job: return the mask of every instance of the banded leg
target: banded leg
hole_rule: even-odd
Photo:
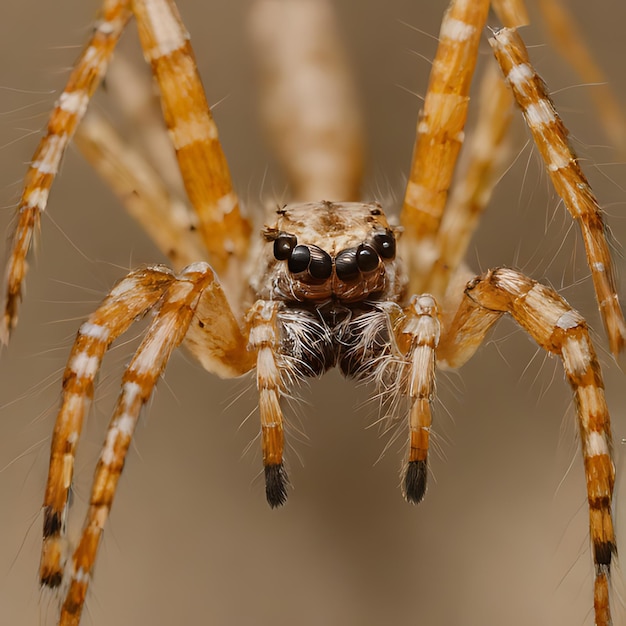
[[[531,65],[523,42],[515,30],[505,28],[494,35],[490,42],[505,77],[525,118],[555,188],[572,217],[578,224],[582,233],[589,267],[591,271],[598,303],[613,354],[617,356],[626,343],[626,325],[617,294],[617,283],[606,235],[603,213],[568,141],[568,132],[557,113],[544,84]]]
[[[283,394],[283,385],[277,358],[280,340],[277,318],[280,303],[259,300],[252,308],[248,316],[250,327],[249,339],[250,351],[257,354],[257,386],[259,394],[259,405],[263,460],[267,501],[273,509],[286,503],[288,479],[284,466],[283,456],[284,450],[284,438],[283,417],[280,401]]]
[[[227,162],[219,140],[217,128],[210,111],[197,69],[187,32],[172,0],[134,0],[133,9],[137,22],[141,44],[146,61],[150,64],[160,89],[163,113],[176,154],[188,197],[199,218],[199,225],[208,253],[209,262],[227,285],[232,279],[236,288],[244,289],[239,279],[241,266],[248,254],[251,225],[241,214],[238,199],[234,191]],[[229,294],[231,302],[239,302],[239,293]]]
[[[140,412],[141,408],[149,398],[173,351],[185,338],[192,323],[197,322],[196,313],[207,292],[209,302],[220,301],[213,296],[217,290],[223,296],[212,269],[205,263],[197,263],[187,267],[177,278],[171,275],[157,313],[126,371],[122,380],[122,387],[97,466],[87,516],[80,540],[71,560],[69,588],[62,608],[60,626],[78,626],[102,533],[111,508],[117,485]],[[247,353],[247,347],[239,330],[234,337],[215,337],[214,346],[237,345],[242,352]],[[243,366],[254,361],[239,354],[239,363]],[[227,363],[234,375],[244,373],[231,363]],[[217,318],[222,310],[213,310],[212,315]],[[216,350],[213,355],[216,360],[220,359],[220,355]],[[229,358],[222,354],[221,358]]]
[[[206,249],[197,229],[197,218],[180,196],[164,182],[159,173],[141,152],[124,140],[110,122],[101,114],[91,110],[78,129],[75,138],[75,144],[94,169],[117,195],[129,214],[139,223],[164,255],[168,257],[175,271],[179,271],[188,264],[207,259]]]
[[[597,626],[611,625],[608,582],[612,557],[616,550],[611,508],[615,472],[611,454],[610,419],[605,399],[601,369],[591,342],[586,322],[552,289],[538,283],[516,271],[506,268],[499,268],[473,280],[466,286],[465,295],[454,319],[443,335],[437,355],[439,364],[457,368],[471,357],[489,329],[502,314],[509,313],[522,328],[547,352],[558,355],[562,360],[566,376],[574,394],[586,477],[590,522],[590,533],[595,570],[594,595],[595,621]]]
[[[255,45],[255,56],[260,72],[260,93],[262,114],[272,142],[286,172],[290,185],[291,201],[327,200],[359,200],[363,165],[363,139],[362,118],[331,3],[327,0],[302,0],[298,2],[284,2],[280,0],[256,0],[251,8],[251,25],[252,41]]]
[[[105,0],[101,16],[95,25],[92,36],[79,58],[49,118],[46,133],[39,143],[25,178],[22,195],[17,211],[17,223],[13,232],[9,257],[6,270],[2,319],[0,323],[0,343],[8,343],[10,333],[17,323],[18,309],[27,268],[26,257],[30,249],[34,231],[39,229],[41,213],[46,209],[49,192],[68,144],[85,113],[89,100],[102,80],[115,47],[130,17],[129,0]]]
[[[397,345],[407,358],[403,366],[406,374],[400,378],[405,379],[406,393],[409,400],[409,454],[403,486],[404,494],[408,502],[419,503],[425,495],[427,480],[427,460],[432,419],[431,408],[435,390],[435,352],[439,341],[440,325],[437,306],[431,295],[413,296],[410,304],[404,311],[404,316],[399,328],[394,329]]]
[[[175,277],[167,268],[155,267],[138,270],[130,274],[115,287],[98,308],[80,328],[64,372],[62,402],[56,421],[51,444],[51,453],[48,478],[44,501],[43,547],[40,568],[40,580],[43,585],[55,587],[61,584],[63,563],[63,539],[69,492],[72,481],[76,448],[94,391],[94,382],[104,354],[113,341],[128,329],[133,322],[155,306]]]
[[[479,43],[485,24],[489,7],[489,0],[456,0],[451,3],[443,19],[439,39],[439,44],[432,69],[423,109],[419,114],[415,147],[402,210],[401,220],[405,229],[404,239],[410,278],[409,291],[413,293],[423,293],[423,258],[431,256],[432,240],[439,228],[458,155],[464,138],[464,129],[469,101],[469,90],[476,61]]]

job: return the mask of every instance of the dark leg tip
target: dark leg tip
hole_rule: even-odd
[[[48,506],[44,508],[44,517],[43,534],[44,538],[61,535],[62,527],[62,516],[60,513],[53,511],[52,507]]]
[[[417,504],[423,500],[426,491],[427,477],[427,460],[409,461],[407,468],[404,483],[404,493],[406,500],[410,503]]]
[[[287,486],[288,482],[287,475],[282,464],[268,465],[264,467],[265,475],[266,499],[271,508],[275,508],[284,505],[287,499]]]
[[[598,566],[610,569],[612,557],[617,551],[615,543],[608,541],[599,541],[594,543],[594,555],[595,561]]]
[[[41,577],[41,585],[51,588],[56,588],[60,586],[62,582],[62,574],[59,572],[54,572],[48,574]]]

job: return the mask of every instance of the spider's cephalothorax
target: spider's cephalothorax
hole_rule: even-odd
[[[559,356],[574,396],[584,462],[595,573],[594,608],[597,626],[610,626],[609,579],[611,560],[616,548],[611,511],[614,478],[609,417],[599,365],[584,319],[553,290],[510,268],[491,269],[455,291],[451,279],[458,277],[473,229],[493,187],[496,158],[507,130],[512,92],[525,117],[554,186],[582,232],[589,266],[612,352],[616,355],[624,348],[626,331],[600,207],[569,145],[567,133],[514,28],[526,21],[522,1],[453,0],[443,19],[429,85],[420,115],[401,217],[406,270],[396,257],[396,234],[377,204],[326,202],[289,205],[277,211],[276,221],[264,230],[261,254],[254,259],[251,302],[244,300],[252,224],[239,207],[226,160],[194,60],[188,36],[173,0],[104,0],[101,15],[49,119],[47,130],[32,159],[20,200],[7,270],[0,342],[6,342],[17,321],[28,252],[65,149],[76,130],[81,148],[170,259],[175,271],[159,265],[137,268],[120,281],[79,329],[63,377],[62,400],[52,439],[48,481],[44,501],[44,541],[40,569],[41,584],[56,588],[69,578],[60,624],[78,626],[100,541],[139,416],[175,348],[183,343],[208,371],[226,378],[256,372],[267,501],[273,507],[286,502],[282,401],[302,379],[336,366],[346,375],[372,381],[392,416],[404,419],[408,431],[403,488],[408,501],[419,502],[424,497],[436,367],[459,367],[470,358],[500,316],[507,313],[547,352]],[[328,2],[295,2],[253,1],[267,121],[297,198],[356,198],[360,183],[362,136]],[[103,78],[117,41],[134,14],[143,51],[160,89],[167,134],[133,101],[125,100],[125,111],[142,133],[145,147],[158,137],[173,144],[189,202],[188,208],[169,179],[170,165],[159,157],[168,150],[134,150],[94,111],[83,121],[89,101]],[[98,462],[84,528],[72,557],[65,554],[65,526],[77,446],[103,356],[115,340],[148,311],[154,313],[142,341],[123,376],[121,390]],[[505,27],[490,40],[505,80],[494,71],[485,71],[473,146],[467,146],[467,172],[452,189],[452,176],[464,136],[469,89],[490,4]],[[127,81],[117,95],[127,98]]]
[[[396,229],[391,228],[379,204],[325,202],[294,204],[278,209],[276,225],[265,228],[264,235],[266,242],[251,282],[257,298],[279,302],[278,321],[281,328],[280,352],[291,379],[301,376],[316,376],[336,365],[348,376],[361,376],[371,372],[374,359],[389,351],[391,331],[390,309],[400,311],[399,303],[406,288],[406,281],[401,262],[396,255]]]

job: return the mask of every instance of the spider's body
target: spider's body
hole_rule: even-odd
[[[559,356],[575,398],[585,466],[595,572],[594,603],[597,626],[609,626],[608,580],[615,547],[611,506],[615,471],[612,463],[610,422],[600,368],[585,320],[556,292],[513,269],[501,267],[487,271],[457,289],[451,283],[464,272],[463,258],[476,218],[488,200],[494,181],[494,161],[508,124],[510,96],[501,78],[487,71],[483,80],[488,102],[481,107],[483,126],[470,153],[466,184],[447,202],[456,159],[463,140],[470,84],[490,3],[486,0],[455,0],[443,19],[437,55],[419,124],[399,228],[390,226],[378,203],[343,202],[359,185],[358,130],[335,41],[327,41],[329,7],[321,0],[291,2],[257,0],[257,12],[282,35],[265,39],[265,48],[289,40],[305,66],[292,62],[291,50],[262,52],[271,67],[265,88],[269,109],[285,114],[269,121],[298,198],[303,189],[321,201],[286,205],[278,210],[254,246],[252,224],[239,207],[217,131],[197,73],[187,33],[172,0],[105,0],[101,17],[56,106],[30,168],[22,196],[9,264],[0,338],[5,341],[16,324],[28,249],[63,153],[107,67],[112,51],[132,14],[137,19],[142,47],[160,89],[165,123],[184,180],[189,206],[180,207],[173,192],[154,193],[163,164],[133,153],[135,169],[127,166],[128,148],[94,113],[77,132],[80,145],[169,257],[178,272],[158,265],[141,268],[124,277],[80,327],[63,376],[63,396],[51,445],[49,477],[44,502],[44,544],[40,568],[41,583],[54,588],[68,584],[60,624],[76,626],[80,620],[97,552],[142,406],[147,402],[174,349],[183,343],[207,370],[227,378],[255,371],[266,496],[271,507],[282,505],[287,497],[283,401],[302,380],[336,367],[345,375],[370,382],[390,417],[404,422],[408,431],[403,486],[405,499],[416,504],[425,495],[436,368],[459,367],[471,357],[496,321],[508,313],[546,352]],[[626,335],[600,209],[568,143],[567,133],[513,28],[503,28],[490,42],[538,143],[554,185],[581,228],[612,352],[619,353]],[[103,355],[137,318],[153,314],[143,340],[124,373],[120,393],[99,459],[83,531],[74,553],[68,556],[64,535],[77,446]],[[506,11],[506,2],[492,2],[505,26],[523,22]],[[296,158],[295,145],[307,150],[310,158]],[[403,263],[395,240],[402,230]],[[147,134],[165,134],[146,123]]]

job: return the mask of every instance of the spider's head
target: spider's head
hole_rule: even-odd
[[[396,257],[396,232],[389,224],[379,204],[375,203],[335,203],[325,202],[288,205],[278,210],[276,225],[264,228],[265,246],[261,280],[252,281],[260,297],[302,302],[320,302],[332,299],[346,304],[383,297],[392,299],[399,290],[398,271]]]

